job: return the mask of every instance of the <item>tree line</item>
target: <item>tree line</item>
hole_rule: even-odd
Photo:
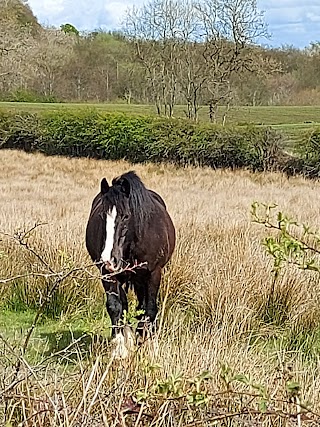
[[[173,116],[175,104],[186,104],[186,116],[196,121],[200,104],[208,105],[210,120],[215,121],[217,108],[221,105],[228,107],[235,105],[304,105],[320,104],[320,43],[314,42],[302,50],[287,45],[276,49],[262,47],[258,42],[264,38],[268,41],[268,33],[263,14],[259,11],[255,0],[151,0],[142,7],[129,10],[124,20],[121,32],[111,32],[97,31],[81,33],[71,24],[62,24],[60,28],[45,28],[39,24],[25,0],[0,0],[0,98],[4,100],[43,101],[154,103],[159,114]]]

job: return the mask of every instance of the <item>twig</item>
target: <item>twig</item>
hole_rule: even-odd
[[[16,241],[22,246],[36,257],[50,272],[54,274],[56,273],[51,267],[44,259],[41,255],[40,255],[29,245],[27,241],[26,241],[34,230],[44,225],[47,225],[47,223],[37,223],[32,227],[24,232],[16,232],[13,236],[7,233],[2,232],[0,233]]]
[[[318,249],[314,247],[309,245],[307,242],[296,236],[287,230],[286,229],[286,233],[288,237],[296,241],[296,242],[300,242],[303,246],[305,250],[309,250],[318,254],[320,254],[320,249]],[[252,222],[263,225],[267,228],[279,231],[283,231],[280,225],[280,223],[278,223],[278,225],[273,224],[268,218],[262,219],[258,218],[252,220],[254,221]]]

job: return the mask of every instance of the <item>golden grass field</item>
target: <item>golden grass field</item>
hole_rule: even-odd
[[[53,157],[1,149],[0,188],[1,199],[0,231],[11,235],[18,229],[31,227],[37,222],[48,223],[36,230],[30,242],[52,267],[58,269],[67,261],[79,265],[87,265],[89,260],[84,243],[85,228],[93,197],[98,192],[101,178],[105,176],[108,180],[133,168],[148,187],[160,193],[166,203],[177,230],[177,246],[171,263],[164,274],[160,298],[160,312],[164,317],[160,335],[138,347],[128,360],[120,362],[112,359],[106,333],[107,315],[103,307],[103,291],[98,280],[87,280],[86,273],[61,285],[63,310],[58,319],[47,322],[53,334],[69,331],[70,343],[55,356],[45,356],[44,349],[48,344],[36,328],[30,344],[37,351],[28,353],[22,358],[18,384],[11,388],[19,345],[28,325],[16,325],[16,331],[11,330],[5,319],[12,319],[8,309],[4,311],[1,329],[0,367],[1,425],[42,426],[239,426],[320,426],[320,326],[320,285],[318,276],[288,269],[276,286],[282,322],[266,322],[265,313],[272,281],[272,264],[261,244],[262,238],[271,232],[251,221],[250,210],[251,202],[277,203],[282,211],[291,214],[300,221],[320,227],[320,183],[299,177],[288,178],[281,174],[187,168],[183,169],[167,165],[133,165],[123,162]],[[33,256],[5,236],[0,239],[0,278],[4,279],[39,269]],[[28,277],[22,284],[27,302],[37,303],[44,291],[44,278]],[[85,330],[91,338],[88,347],[73,334],[71,321],[84,322],[90,317]],[[10,300],[13,283],[1,284],[2,301]],[[198,375],[208,370],[212,378],[201,380]],[[95,308],[99,308],[99,323],[94,323]],[[46,319],[41,322],[41,331],[46,329]]]

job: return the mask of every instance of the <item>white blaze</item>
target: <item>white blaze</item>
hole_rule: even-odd
[[[114,242],[115,226],[115,221],[117,214],[116,207],[114,206],[112,210],[112,211],[107,213],[106,222],[106,239],[105,244],[101,257],[104,262],[111,261],[111,254],[113,247]]]

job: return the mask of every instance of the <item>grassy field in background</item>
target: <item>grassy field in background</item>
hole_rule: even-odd
[[[247,123],[267,125],[276,125],[286,130],[297,127],[306,128],[320,123],[320,106],[259,106],[257,107],[232,107],[228,113],[227,118],[228,122],[240,124],[247,124]],[[0,102],[0,109],[8,109],[18,111],[22,111],[35,112],[45,110],[55,110],[67,108],[75,109],[82,108],[94,108],[102,111],[111,112],[121,112],[131,114],[152,115],[157,113],[153,105],[128,104],[76,103],[31,103],[8,102]],[[186,117],[186,106],[178,105],[174,109],[174,117]],[[200,121],[208,121],[208,107],[202,106],[199,111],[199,117]],[[225,110],[222,106],[218,111],[218,121],[220,121]]]
[[[158,191],[165,200],[177,230],[177,245],[172,261],[163,278],[160,296],[160,308],[164,321],[161,335],[136,350],[125,363],[112,360],[109,341],[109,321],[104,305],[104,293],[100,282],[85,272],[64,282],[47,314],[37,326],[31,339],[14,393],[4,394],[5,406],[0,406],[0,418],[9,424],[66,426],[152,426],[156,427],[210,425],[237,427],[241,426],[292,427],[297,425],[295,414],[298,406],[290,388],[294,387],[301,403],[311,407],[315,414],[320,414],[320,283],[317,274],[288,270],[276,284],[277,304],[271,304],[272,268],[260,241],[271,232],[251,222],[250,207],[253,201],[279,204],[279,209],[294,216],[297,220],[320,228],[319,182],[298,177],[288,178],[280,174],[173,167],[169,165],[137,164],[134,168],[148,187]],[[109,179],[133,168],[129,163],[87,159],[50,157],[11,150],[1,150],[0,186],[1,200],[0,231],[12,235],[18,230],[28,229],[38,222],[45,223],[27,240],[54,270],[86,264],[89,260],[84,244],[85,227],[92,200],[98,191],[101,177]],[[2,341],[0,355],[0,384],[6,389],[13,380],[17,353],[24,340],[46,288],[44,279],[31,276],[0,285],[2,310],[0,321]],[[34,256],[2,234],[0,242],[0,280],[44,269]],[[317,415],[309,414],[305,426],[317,426]]]

